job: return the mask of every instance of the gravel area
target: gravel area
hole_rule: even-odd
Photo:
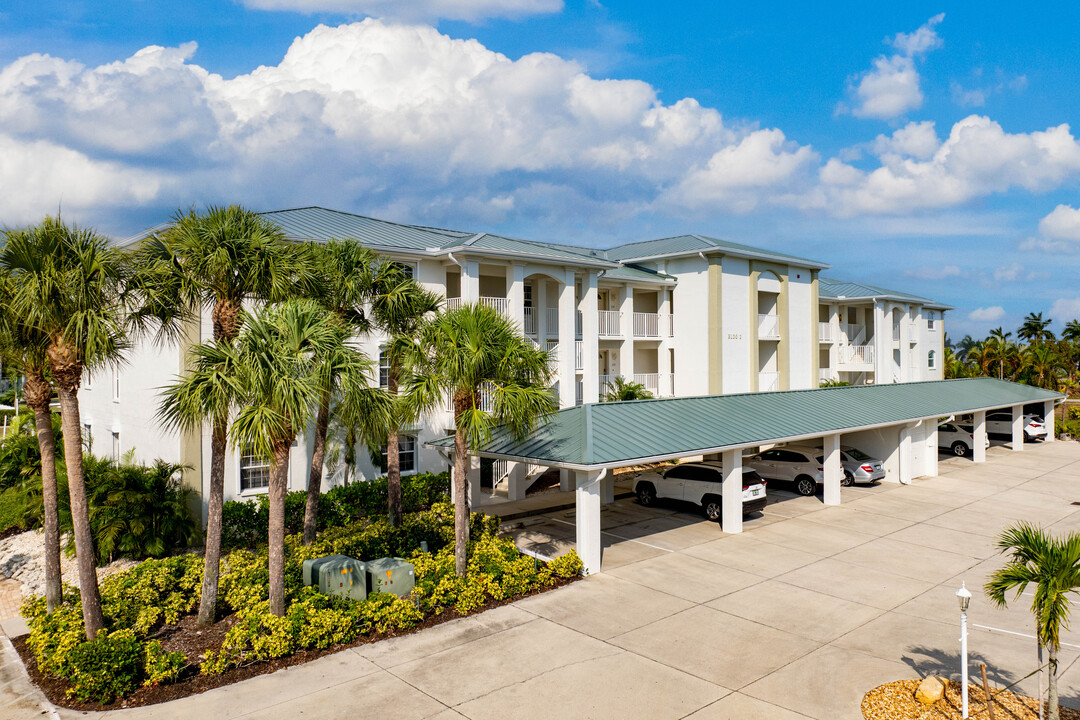
[[[0,540],[0,578],[9,578],[17,580],[21,583],[23,596],[44,594],[44,532],[40,530],[31,530]],[[61,550],[61,569],[63,582],[78,587],[78,569],[75,557],[69,557]],[[112,574],[134,567],[138,562],[127,559],[121,559],[97,569],[98,581]],[[61,548],[66,541],[66,537],[61,539]]]
[[[961,683],[949,681],[944,697],[932,705],[924,705],[916,701],[914,696],[920,680],[904,680],[881,685],[867,693],[862,702],[862,713],[867,720],[962,720]],[[1038,720],[1038,700],[1006,691],[998,693],[991,686],[991,693],[994,698],[994,720]],[[969,685],[969,719],[974,720],[986,720],[990,717],[981,685]],[[1060,707],[1061,720],[1080,720],[1080,712],[1066,707]]]

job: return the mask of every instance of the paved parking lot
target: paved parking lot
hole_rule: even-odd
[[[391,718],[741,718],[859,718],[862,693],[881,682],[930,674],[958,674],[958,611],[954,593],[963,580],[974,593],[970,612],[972,662],[986,661],[992,683],[1004,685],[1028,673],[1037,664],[1026,597],[1006,611],[993,608],[980,593],[987,574],[1002,564],[993,547],[994,536],[1013,520],[1032,520],[1059,532],[1080,528],[1080,444],[1061,442],[1029,447],[1021,454],[993,447],[982,467],[962,459],[942,459],[940,476],[903,487],[845,488],[839,508],[779,491],[765,514],[746,523],[742,535],[729,535],[685,509],[639,507],[633,500],[621,500],[604,510],[605,572],[563,589],[413,635],[343,652],[305,665],[162,706],[106,713],[111,718],[324,718],[364,716]],[[554,550],[573,542],[573,513],[564,509],[515,531],[520,541]],[[1061,691],[1064,703],[1080,707],[1080,631],[1063,636]],[[1033,679],[1019,687],[1034,693]],[[63,717],[87,716],[61,711]]]

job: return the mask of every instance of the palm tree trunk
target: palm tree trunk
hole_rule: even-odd
[[[269,549],[268,565],[269,575],[269,608],[271,613],[280,617],[285,615],[284,576],[285,500],[287,492],[290,439],[275,440],[269,485],[269,519],[268,523]]]
[[[88,640],[93,640],[105,627],[96,573],[96,558],[89,518],[82,458],[81,425],[79,402],[77,396],[77,383],[72,388],[58,381],[62,418],[63,440],[64,444],[71,512],[77,556],[81,599],[85,630]]]
[[[1059,720],[1059,702],[1057,680],[1057,672],[1058,666],[1057,653],[1057,649],[1052,643],[1047,646],[1048,654],[1048,720]]]
[[[28,405],[34,412],[36,431],[41,461],[43,514],[45,553],[45,591],[47,612],[51,613],[62,604],[62,593],[60,559],[60,540],[56,470],[56,448],[51,415],[49,407],[52,389],[40,371],[27,371],[24,392]]]
[[[468,463],[468,448],[464,432],[457,422],[458,427],[455,431],[454,476],[455,534],[455,568],[458,576],[464,577],[467,566],[467,556],[466,551],[469,538],[468,475],[467,471]]]
[[[396,417],[391,421],[387,436],[387,447],[386,451],[387,467],[388,509],[391,526],[399,526],[403,512],[400,468],[399,433],[397,419]],[[387,384],[387,391],[396,400],[398,384],[396,368],[391,367]]]
[[[223,419],[216,419],[212,427],[210,481],[203,578],[197,624],[201,626],[211,625],[215,622],[220,566],[222,517],[226,446],[227,442],[227,421]]]
[[[331,395],[327,391],[321,399],[316,421],[314,433],[312,458],[309,473],[305,508],[303,532],[303,543],[310,546],[316,538],[319,500],[321,492],[321,483],[329,421]]]

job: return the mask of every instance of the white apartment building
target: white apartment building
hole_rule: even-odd
[[[445,297],[447,305],[480,301],[509,315],[529,338],[551,351],[562,407],[599,402],[607,383],[619,375],[639,383],[660,398],[817,388],[823,378],[878,384],[942,378],[943,304],[862,284],[821,279],[824,263],[692,234],[629,244],[605,250],[398,224],[316,207],[264,213],[297,242],[349,237],[405,265],[420,283]],[[163,432],[156,419],[159,389],[177,380],[191,345],[211,338],[210,316],[206,313],[184,343],[165,347],[143,342],[122,365],[89,376],[80,392],[84,429],[90,433],[95,454],[118,457],[131,450],[144,462],[158,458],[192,467],[184,481],[202,491],[209,480],[209,429],[193,434]],[[449,460],[427,444],[452,432],[452,417],[447,407],[401,435],[402,472],[446,470]],[[242,448],[229,450],[225,499],[249,498],[267,490],[268,465]],[[523,496],[534,468],[499,460],[493,481],[507,480],[511,499]],[[311,452],[310,441],[301,437],[291,457],[290,489],[304,489]],[[344,481],[341,438],[333,438],[329,449],[323,488]],[[358,475],[369,478],[382,474],[360,444]],[[376,335],[361,338],[363,349],[375,360],[384,339]]]

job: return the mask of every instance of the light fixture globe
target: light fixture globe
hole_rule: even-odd
[[[968,609],[972,595],[966,588],[964,583],[962,581],[962,586],[956,593],[959,603],[961,612],[966,612]]]

